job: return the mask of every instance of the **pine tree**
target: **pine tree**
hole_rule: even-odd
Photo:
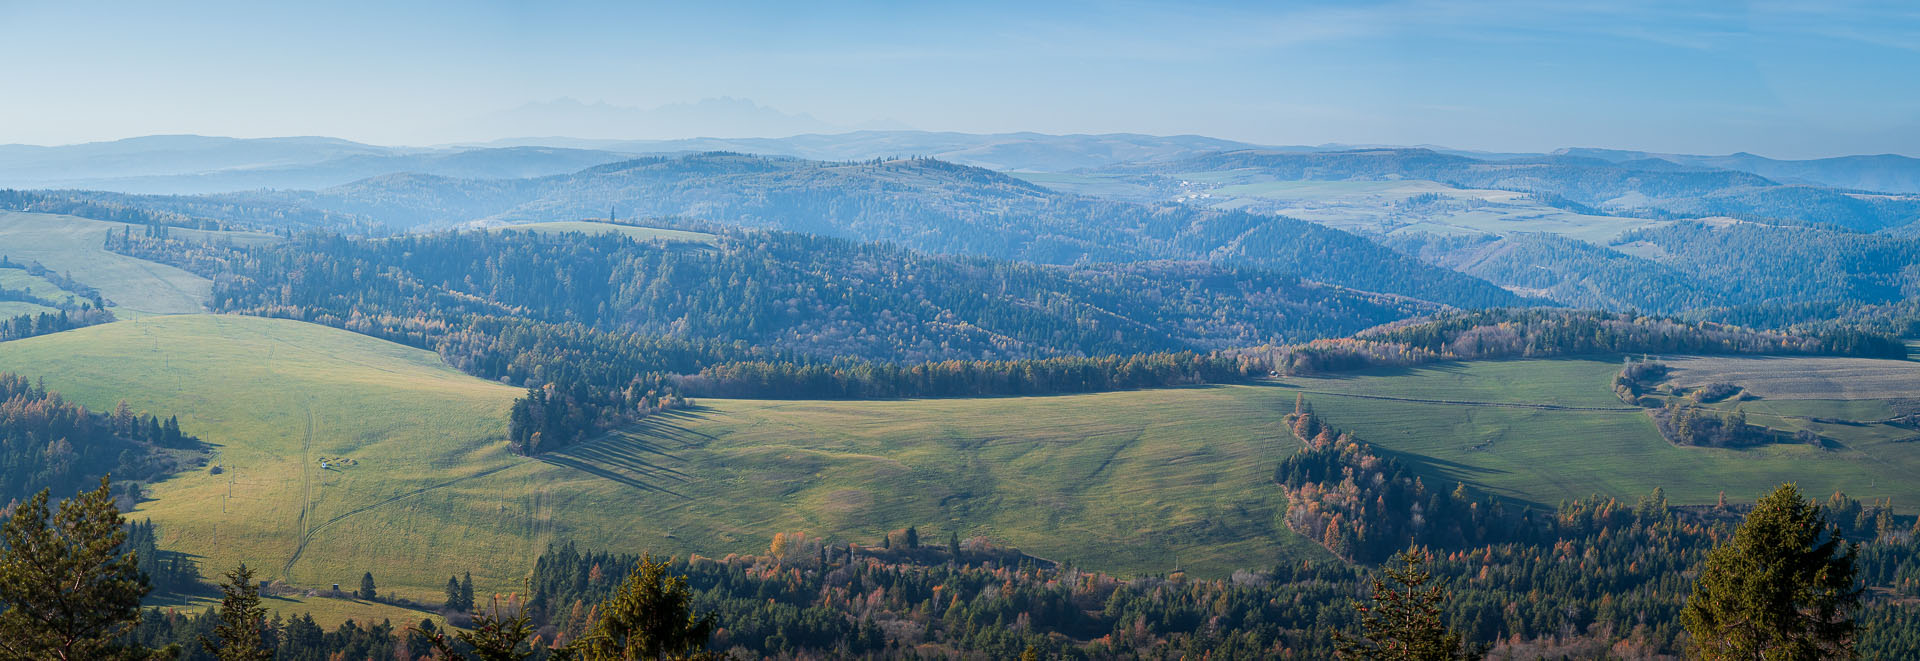
[[[360,587],[356,594],[358,598],[366,600],[374,600],[377,595],[375,582],[370,572],[366,572],[361,580]]]
[[[665,659],[688,660],[720,658],[703,650],[715,626],[712,616],[696,616],[692,610],[692,593],[684,577],[667,577],[668,563],[646,555],[628,576],[614,596],[602,604],[588,632],[567,647],[567,657],[587,661],[623,661],[637,659]]]
[[[1361,615],[1363,634],[1358,640],[1340,632],[1335,633],[1336,652],[1339,658],[1369,661],[1473,661],[1484,657],[1485,646],[1466,642],[1461,634],[1448,630],[1441,618],[1450,592],[1423,568],[1431,556],[1421,549],[1403,551],[1395,559],[1399,567],[1387,566],[1380,569],[1386,578],[1372,580],[1372,606],[1355,602],[1354,607]]]
[[[517,604],[511,602],[503,606],[496,596],[487,612],[476,613],[468,631],[455,631],[451,639],[442,631],[431,628],[431,621],[423,621],[423,626],[410,628],[410,632],[423,636],[437,652],[437,658],[448,661],[468,659],[475,661],[522,661],[533,656],[532,642],[534,631],[530,616]],[[471,651],[464,655],[457,648],[463,646]],[[555,659],[566,659],[565,655],[555,655]]]
[[[450,612],[464,612],[461,597],[461,586],[458,577],[450,576],[449,581],[445,589],[446,598],[445,605],[445,609]]]
[[[1793,484],[1786,484],[1761,499],[1731,539],[1710,552],[1681,616],[1692,637],[1695,655],[1704,659],[1777,659],[1783,661],[1851,656],[1856,626],[1851,616],[1859,604],[1861,592],[1854,563],[1858,548],[1842,539],[1822,507],[1805,499]]]
[[[0,602],[7,606],[0,614],[0,658],[73,661],[103,659],[138,659],[160,656],[153,651],[120,642],[139,624],[141,598],[150,590],[133,554],[121,552],[128,531],[110,493],[108,479],[102,478],[99,488],[63,502],[49,520],[47,489],[18,505],[0,531]]]
[[[238,568],[225,574],[227,581],[219,586],[224,595],[218,614],[220,621],[213,630],[218,642],[203,635],[199,639],[200,644],[219,661],[271,661],[274,652],[265,643],[263,632],[266,610],[261,604],[253,570],[242,563]]]
[[[476,606],[476,602],[474,588],[470,572],[464,572],[460,586],[460,611],[472,611]]]

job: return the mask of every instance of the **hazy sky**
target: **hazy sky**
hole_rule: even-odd
[[[1785,158],[1888,151],[1920,155],[1920,4],[1625,2],[1383,2],[1207,4],[1013,2],[765,4],[562,2],[364,3],[0,2],[0,143],[56,144],[158,133],[258,136],[327,135],[386,144],[422,144],[495,138],[545,127],[500,125],[515,107],[562,98],[642,108],[733,96],[842,127],[890,123],[928,130],[1195,133],[1271,144],[1428,143],[1498,151],[1588,146],[1713,153],[1743,150]],[[628,134],[579,137],[664,137],[638,125]],[[731,133],[754,136],[763,129],[744,119]]]

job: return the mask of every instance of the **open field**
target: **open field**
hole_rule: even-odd
[[[659,240],[668,242],[711,243],[716,237],[708,233],[659,228],[640,227],[602,222],[584,221],[556,221],[515,224],[491,228],[497,230],[507,229],[552,234],[577,232],[591,234],[615,233],[641,240]]]
[[[0,320],[24,315],[57,312],[57,309],[32,303],[17,301],[0,301]]]
[[[82,300],[42,277],[32,275],[21,269],[6,268],[0,270],[0,288],[29,291],[38,298],[69,304],[78,304]]]
[[[1717,356],[1663,360],[1673,370],[1668,381],[1680,387],[1694,387],[1717,382],[1733,383],[1764,399],[1845,399],[1872,400],[1920,398],[1920,362],[1894,361],[1851,358],[1790,358]]]
[[[1502,494],[1548,505],[1594,492],[1634,498],[1659,485],[1681,503],[1710,503],[1722,488],[1738,500],[1789,479],[1818,494],[1842,487],[1856,496],[1920,500],[1920,444],[1899,442],[1880,429],[1782,418],[1779,425],[1813,424],[1847,444],[1838,452],[1788,445],[1741,451],[1673,447],[1657,436],[1647,415],[1612,398],[1613,360],[1492,361],[1248,385],[1048,397],[833,402],[714,400],[536,460],[505,452],[503,414],[520,390],[464,376],[424,352],[333,329],[289,321],[193,314],[128,321],[0,344],[0,369],[47,377],[49,386],[90,407],[107,408],[124,396],[137,409],[180,415],[184,429],[214,444],[223,475],[194,470],[159,483],[135,515],[159,522],[165,546],[200,556],[208,575],[242,560],[296,586],[354,585],[362,571],[373,571],[383,590],[435,604],[448,574],[471,570],[482,592],[515,591],[534,557],[550,542],[568,540],[593,548],[716,555],[764,550],[774,532],[801,531],[838,540],[872,543],[885,531],[915,524],[928,539],[979,535],[1042,557],[1123,573],[1185,570],[1210,576],[1325,554],[1276,524],[1284,500],[1269,480],[1276,461],[1298,449],[1281,422],[1300,394],[1323,416],[1438,479],[1461,479]],[[328,602],[343,617],[372,617],[374,610]],[[1824,408],[1849,415],[1874,414],[1875,403]],[[354,458],[352,466],[321,468],[320,458]]]
[[[1807,492],[1824,494],[1840,488],[1857,497],[1893,497],[1896,502],[1920,502],[1920,483],[1910,479],[1920,468],[1920,443],[1902,443],[1902,435],[1880,425],[1831,424],[1768,415],[1767,401],[1744,403],[1751,422],[1790,431],[1807,427],[1844,443],[1844,449],[1830,452],[1795,444],[1740,450],[1676,447],[1660,437],[1647,414],[1623,405],[1610,391],[1610,380],[1620,367],[1614,359],[1467,362],[1327,378],[1287,378],[1281,392],[1301,392],[1320,416],[1384,450],[1396,453],[1432,475],[1468,481],[1505,495],[1551,506],[1563,499],[1598,493],[1633,497],[1659,486],[1677,503],[1711,503],[1723,488],[1731,499],[1750,499],[1782,481],[1798,481]],[[1813,402],[1783,413],[1860,420],[1880,419],[1884,401]],[[1778,358],[1780,370],[1795,371],[1797,361],[1824,362],[1825,358]]]
[[[108,231],[122,231],[126,224],[59,215],[0,211],[0,253],[17,262],[37,261],[99,290],[117,312],[168,314],[201,312],[211,287],[211,281],[176,268],[109,252],[103,248]],[[215,232],[170,228],[173,237],[203,240],[230,240],[240,242],[270,242],[278,239],[270,235],[245,232]],[[136,232],[145,231],[145,226],[132,226]]]
[[[872,402],[711,401],[692,411],[652,418],[622,433],[537,460],[509,455],[503,439],[506,405],[522,391],[458,374],[432,354],[329,328],[289,321],[217,315],[141,318],[0,345],[0,369],[46,377],[49,386],[88,406],[106,409],[123,397],[136,409],[180,415],[184,429],[215,445],[219,476],[197,469],[158,483],[134,516],[157,521],[166,547],[199,555],[208,574],[242,561],[296,585],[352,584],[369,569],[385,589],[416,599],[435,600],[449,573],[471,569],[483,591],[513,590],[536,554],[552,541],[569,540],[597,548],[709,554],[763,550],[774,532],[796,531],[871,544],[885,531],[917,524],[930,539],[979,535],[1046,557],[1122,572],[1167,571],[1177,567],[1212,576],[1320,551],[1275,525],[1281,497],[1268,483],[1273,463],[1297,447],[1282,428],[1273,388],[1206,388],[1066,397]],[[322,457],[352,457],[357,465],[324,470]]]

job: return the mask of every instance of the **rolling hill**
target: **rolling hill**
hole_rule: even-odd
[[[315,192],[283,191],[220,196],[144,200],[140,203],[195,216],[194,209],[241,208],[282,209],[266,217],[235,218],[270,223],[280,216],[335,215],[402,229],[599,217],[691,217],[726,225],[775,229],[870,241],[885,241],[922,251],[1058,264],[1158,260],[1204,260],[1301,275],[1332,284],[1466,307],[1519,304],[1523,299],[1482,281],[1424,264],[1347,233],[1298,220],[1169,204],[1150,206],[1100,200],[1062,193],[987,170],[924,159],[840,163],[709,153],[626,161],[554,177],[502,180],[459,179],[421,175],[391,175]]]
[[[0,254],[20,263],[37,261],[53,271],[65,273],[81,283],[98,289],[115,312],[125,314],[169,314],[203,312],[212,284],[210,280],[173,267],[113,253],[104,249],[108,232],[123,232],[136,226],[60,215],[0,211]],[[279,240],[271,235],[245,232],[217,232],[172,228],[172,236],[187,241],[223,241],[246,245],[259,245]],[[145,226],[134,231],[145,232]]]

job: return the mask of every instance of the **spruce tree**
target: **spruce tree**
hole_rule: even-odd
[[[214,629],[216,640],[201,635],[199,642],[217,661],[271,661],[274,652],[265,644],[263,632],[267,610],[261,605],[253,570],[243,563],[236,569],[225,574],[226,581],[219,586],[224,596],[218,611],[219,622]]]
[[[687,660],[720,658],[704,650],[715,624],[711,616],[697,616],[692,611],[692,593],[684,577],[667,575],[668,563],[647,555],[625,580],[614,596],[600,606],[598,615],[586,633],[567,647],[567,653],[559,657],[589,661],[621,661],[637,659],[664,659]]]
[[[356,594],[360,598],[366,600],[375,600],[377,593],[375,582],[370,572],[366,572],[361,580],[360,587]]]
[[[460,586],[460,593],[461,597],[460,608],[461,611],[471,611],[476,608],[475,592],[470,572],[464,572]]]
[[[455,630],[451,638],[443,631],[434,629],[430,621],[423,621],[422,627],[410,627],[411,633],[420,635],[436,650],[438,659],[449,661],[522,661],[533,656],[532,642],[534,631],[530,616],[515,603],[503,606],[496,596],[488,611],[475,613],[469,629],[465,631]],[[558,654],[552,658],[567,659],[566,655]]]
[[[1856,629],[1852,616],[1859,603],[1862,589],[1856,577],[1855,559],[1858,547],[1846,542],[1828,521],[1824,508],[1804,498],[1793,484],[1783,485],[1760,500],[1730,540],[1716,547],[1705,560],[1681,618],[1691,637],[1694,655],[1703,659],[1763,659],[1787,661],[1851,656]]]
[[[1357,639],[1340,632],[1335,633],[1336,654],[1339,658],[1369,661],[1473,661],[1484,657],[1486,647],[1467,642],[1460,633],[1450,631],[1442,620],[1444,604],[1451,592],[1423,567],[1430,557],[1425,551],[1414,549],[1399,553],[1393,561],[1399,565],[1381,567],[1385,578],[1372,580],[1372,605],[1354,602],[1354,607],[1361,615],[1363,635]]]
[[[461,587],[458,577],[450,576],[449,581],[445,589],[446,600],[445,603],[445,609],[450,612],[461,612],[465,610],[462,605],[461,594]]]
[[[120,642],[139,624],[141,598],[150,590],[133,554],[122,552],[128,531],[103,477],[98,488],[62,502],[49,521],[49,490],[43,490],[18,506],[0,529],[0,601],[7,606],[0,614],[0,659],[49,659],[65,661],[154,658],[160,653]]]

